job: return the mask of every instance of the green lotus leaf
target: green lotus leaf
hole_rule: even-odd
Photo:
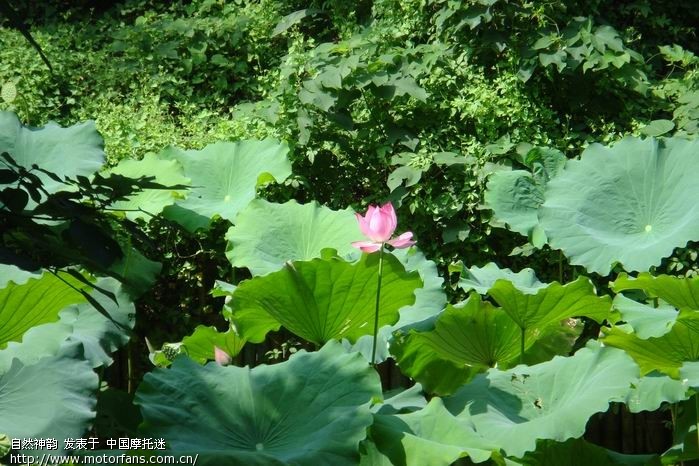
[[[0,374],[0,431],[12,438],[54,438],[58,440],[59,450],[63,449],[62,439],[82,437],[95,415],[95,403],[94,394],[98,386],[98,377],[88,362],[80,358],[78,345],[65,347],[58,355],[44,358],[32,364],[25,365],[16,358],[8,370]]]
[[[544,189],[550,178],[560,172],[566,161],[566,156],[556,149],[546,148],[534,148],[526,155],[524,162],[533,170],[530,172],[525,170],[499,171],[490,176],[484,198],[486,208],[492,210],[494,219],[507,224],[509,229],[525,236],[531,235],[539,223],[538,214],[538,208],[544,201]]]
[[[17,358],[25,365],[34,364],[42,358],[58,354],[64,346],[78,343],[82,344],[82,358],[88,360],[93,367],[107,366],[112,363],[111,354],[126,343],[134,326],[135,307],[128,295],[123,290],[119,282],[111,278],[99,279],[95,284],[101,290],[111,293],[115,298],[116,302],[99,290],[92,291],[91,296],[109,316],[109,318],[99,312],[88,302],[69,305],[60,310],[58,321],[34,326],[23,334],[21,342],[9,342],[6,347],[0,351],[0,373],[8,369],[12,363],[13,358]]]
[[[689,393],[688,389],[690,385],[686,380],[677,380],[658,372],[654,371],[640,378],[638,381],[632,383],[631,388],[624,402],[627,406],[630,412],[635,413],[643,411],[654,411],[661,407],[662,403],[676,403],[685,400],[689,397]]]
[[[199,454],[198,464],[207,465],[234,464],[259,465],[311,464],[354,465],[359,461],[358,446],[372,422],[370,401],[382,393],[378,376],[360,355],[346,352],[338,342],[329,342],[320,351],[312,353],[300,351],[285,362],[270,366],[262,365],[253,369],[230,366],[223,367],[213,363],[202,366],[186,357],[177,358],[169,369],[158,369],[146,375],[135,397],[143,415],[142,434],[155,438],[164,438],[169,448],[177,454]]]
[[[6,152],[10,154],[17,164],[27,169],[31,169],[33,164],[62,178],[67,177],[74,178],[79,175],[88,176],[99,170],[105,162],[102,138],[96,130],[94,122],[90,121],[64,128],[52,122],[41,128],[34,128],[23,126],[15,114],[8,112],[0,112],[0,153]],[[66,186],[52,179],[44,173],[34,172],[41,179],[44,189],[49,192],[54,192]]]
[[[412,331],[406,335],[395,339],[391,349],[403,373],[423,383],[427,391],[436,392],[443,395],[452,393],[465,382],[468,376],[484,370],[489,367],[508,368],[520,361],[521,351],[521,329],[503,310],[480,300],[480,295],[473,293],[466,302],[454,306],[449,305],[436,322],[434,330],[423,332]],[[577,332],[566,323],[555,321],[543,327],[533,328],[525,332],[524,351],[524,363],[533,364],[548,360],[555,355],[568,353],[575,341]],[[453,367],[439,362],[440,360],[451,362]]]
[[[674,248],[683,246],[689,241],[699,239],[699,211],[693,201],[699,194],[699,187],[693,176],[699,165],[696,154],[699,149],[699,141],[674,138],[659,140],[652,138],[643,139],[627,137],[610,147],[592,143],[584,152],[579,161],[569,161],[564,170],[548,183],[545,193],[545,201],[539,209],[539,218],[552,248],[562,250],[572,264],[584,266],[588,270],[607,276],[615,264],[620,263],[627,271],[643,271],[660,264],[662,259],[671,255]]]
[[[679,378],[679,370],[685,361],[691,361],[699,359],[699,347],[696,343],[699,336],[699,313],[691,311],[681,311],[670,331],[657,338],[642,339],[622,327],[617,326],[605,331],[606,335],[602,341],[605,345],[623,349],[636,360],[641,369],[642,374],[646,374],[654,370],[658,370],[675,378]]]
[[[256,195],[256,187],[262,182],[270,180],[284,181],[291,173],[291,166],[287,157],[288,145],[268,139],[261,141],[250,140],[234,142],[221,142],[209,145],[201,150],[182,150],[170,147],[161,152],[160,157],[166,160],[177,160],[183,167],[185,176],[191,180],[191,186],[185,200],[178,200],[174,206],[166,207],[163,212],[166,217],[179,223],[190,231],[194,231],[200,228],[207,228],[212,218],[218,216],[233,222],[236,216]]]
[[[427,402],[421,385],[418,383],[407,389],[400,388],[388,392],[384,392],[384,401],[379,404],[372,405],[372,412],[379,414],[394,414],[417,411],[425,407]]]
[[[17,285],[21,285],[27,282],[31,278],[37,279],[41,276],[42,272],[32,272],[21,269],[15,265],[0,263],[0,290],[6,287],[8,283],[12,282]]]
[[[108,270],[116,276],[124,285],[126,289],[134,299],[140,297],[154,285],[161,271],[162,267],[161,263],[148,259],[133,247],[124,247],[122,256],[110,266]]]
[[[511,282],[516,288],[524,293],[533,294],[548,285],[538,280],[533,270],[529,268],[525,268],[519,272],[513,272],[509,269],[501,269],[496,264],[491,262],[482,267],[474,266],[464,271],[458,285],[466,292],[473,290],[482,295],[488,294],[488,290],[493,287],[496,281],[503,279]]]
[[[548,465],[565,466],[647,466],[655,455],[627,455],[614,452],[588,442],[582,439],[571,439],[561,443],[548,440],[539,443],[536,451],[527,453],[523,458],[510,460],[513,465],[532,466]]]
[[[467,301],[455,306],[449,305],[436,322],[434,330],[423,332],[411,332],[408,336],[405,344],[419,346],[419,350],[439,358],[451,361],[461,366],[475,366],[479,368],[493,367],[519,358],[519,347],[520,328],[506,313],[487,302],[482,302],[479,295],[473,294]],[[402,368],[406,366],[399,359],[398,361]]]
[[[455,417],[445,409],[441,398],[433,398],[426,407],[418,411],[406,414],[374,415],[374,423],[371,427],[368,440],[364,443],[372,443],[378,454],[387,458],[382,463],[400,466],[449,466],[459,459],[468,456],[475,464],[487,461],[498,446],[479,435],[473,428],[469,422]],[[376,460],[369,462],[364,458],[361,464],[377,464]]]
[[[689,362],[685,362],[680,369],[680,376],[682,380],[686,380],[689,386],[695,389],[699,388],[699,362],[695,361],[691,361]]]
[[[255,199],[237,216],[235,225],[229,229],[226,238],[229,242],[226,254],[234,267],[248,267],[253,275],[263,275],[280,269],[286,261],[309,260],[321,256],[321,250],[325,248],[334,248],[340,257],[349,259],[356,250],[351,246],[352,242],[364,239],[358,227],[357,221],[351,209],[335,211],[316,203],[302,204],[292,201],[282,204],[271,203],[261,199]]]
[[[543,188],[536,183],[531,173],[524,170],[513,170],[496,172],[490,176],[484,198],[486,208],[492,210],[495,219],[507,224],[508,228],[527,237],[538,223],[537,209],[544,201]]]
[[[443,280],[439,275],[436,265],[433,261],[426,259],[423,253],[415,249],[398,249],[391,253],[400,261],[408,272],[417,271],[423,283],[422,287],[415,290],[415,303],[402,307],[399,311],[400,318],[395,324],[385,326],[380,328],[377,337],[376,362],[382,362],[389,357],[389,344],[393,333],[400,330],[405,331],[412,329],[426,329],[434,327],[434,320],[443,310],[446,304],[446,296],[442,288]],[[363,354],[369,362],[371,358],[373,335],[366,335],[360,337],[351,348]]]
[[[192,359],[200,363],[204,363],[208,361],[214,360],[214,347],[218,347],[232,357],[236,356],[242,349],[246,342],[246,340],[242,338],[231,329],[223,333],[217,331],[216,328],[199,325],[191,335],[183,338],[182,345],[185,349],[187,355]]]
[[[58,320],[58,313],[68,305],[85,301],[85,299],[77,290],[85,288],[85,285],[69,275],[61,273],[61,279],[47,272],[39,278],[31,278],[21,285],[9,282],[5,288],[0,289],[0,349],[4,348],[8,342],[21,340],[23,334],[32,327],[45,323]]]
[[[641,273],[636,279],[625,274],[620,274],[612,284],[612,289],[617,292],[628,290],[643,290],[649,298],[660,298],[675,307],[681,310],[699,310],[699,277],[677,277],[665,275],[654,276],[648,273]]]
[[[637,302],[620,294],[615,296],[612,304],[613,308],[619,312],[620,316],[620,320],[625,322],[632,328],[635,335],[641,339],[646,339],[652,337],[659,337],[669,332],[674,324],[678,315],[678,311],[673,307],[661,302],[657,308]]]
[[[281,326],[306,340],[319,344],[335,339],[345,338],[354,343],[360,336],[371,334],[373,329],[378,273],[378,254],[365,254],[358,262],[350,263],[338,258],[318,259],[289,263],[281,270],[243,282],[236,288],[230,303],[232,318],[239,335],[253,342],[262,342],[267,332],[277,329]],[[404,306],[414,304],[414,290],[422,285],[418,272],[406,272],[400,262],[390,254],[384,254],[384,265],[380,301],[379,326],[392,325],[399,320],[398,310]]]
[[[140,160],[126,159],[122,160],[114,167],[109,170],[106,174],[114,174],[136,179],[144,177],[153,177],[154,182],[166,186],[187,185],[190,181],[183,175],[183,168],[177,160],[166,160],[159,157],[155,154],[147,154]],[[123,209],[126,217],[131,220],[142,219],[147,222],[155,215],[161,213],[164,208],[174,203],[177,196],[183,196],[183,191],[159,189],[145,189],[142,191],[134,194],[125,200],[115,202],[110,207],[114,209]]]
[[[523,292],[514,284],[507,280],[498,280],[490,289],[488,293],[502,308],[523,331],[539,329],[572,317],[588,317],[598,322],[602,322],[609,316],[611,307],[611,299],[607,296],[600,297],[596,295],[594,287],[586,277],[579,277],[575,281],[564,285],[554,282],[532,294]]]
[[[444,400],[448,410],[458,418],[472,422],[477,432],[494,443],[509,456],[521,457],[527,452],[536,450],[536,441],[548,439],[561,441],[582,436],[589,417],[596,413],[606,411],[610,402],[623,400],[627,395],[630,385],[638,376],[638,367],[630,357],[620,350],[592,345],[580,350],[572,357],[556,357],[550,361],[532,366],[521,365],[507,371],[491,369],[486,373],[477,376],[454,395]]]

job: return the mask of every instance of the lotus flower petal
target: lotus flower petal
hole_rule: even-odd
[[[385,242],[390,239],[397,225],[397,220],[394,208],[391,203],[388,203],[379,208],[375,206],[370,206],[366,214],[363,218],[360,214],[356,214],[360,228],[363,234],[373,241],[381,243]]]
[[[411,239],[413,235],[412,232],[405,232],[396,238],[388,241],[387,243],[392,246],[396,248],[401,249],[409,247],[415,244],[415,241]]]
[[[360,241],[354,242],[352,244],[353,247],[358,248],[364,252],[369,253],[378,251],[381,247],[382,243],[377,243],[370,241]]]
[[[232,358],[231,357],[228,353],[216,346],[214,348],[215,362],[222,366],[224,366],[228,365],[232,362]]]

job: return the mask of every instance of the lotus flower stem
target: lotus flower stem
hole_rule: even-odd
[[[382,280],[383,258],[384,248],[383,243],[379,250],[379,259],[378,282],[376,297],[374,321],[373,336],[371,359],[371,365],[375,367],[376,363],[375,362],[377,342],[378,327],[379,315],[379,310],[380,296]]]
[[[520,352],[520,364],[524,363],[525,343],[525,328],[521,326],[521,331]]]

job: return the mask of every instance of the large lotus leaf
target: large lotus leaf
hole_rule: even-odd
[[[47,272],[39,278],[31,278],[21,285],[9,282],[5,288],[0,289],[0,349],[5,347],[9,341],[20,341],[24,333],[32,327],[57,320],[59,311],[71,304],[82,302],[86,299],[74,288],[81,289],[86,286],[67,274],[61,274],[61,279]]]
[[[525,293],[509,280],[498,280],[487,292],[522,329],[540,329],[546,326],[571,317],[589,317],[600,323],[609,316],[611,305],[611,299],[607,296],[600,297],[596,295],[594,287],[586,277],[579,277],[576,281],[563,285],[556,282],[550,284],[544,288],[540,288],[535,294]]]
[[[317,353],[298,352],[286,362],[270,366],[262,365],[253,369],[230,366],[223,367],[213,363],[202,366],[185,357],[176,358],[170,369],[158,369],[146,375],[136,395],[136,403],[140,405],[144,419],[141,432],[149,437],[164,438],[168,446],[178,454],[199,454],[199,465],[243,464],[252,465],[313,464],[352,465],[359,461],[358,446],[372,422],[370,402],[373,397],[380,397],[381,388],[378,376],[360,355],[346,352],[338,342],[329,342]]]
[[[421,347],[419,351],[423,351],[436,357],[452,361],[461,366],[494,367],[519,358],[519,345],[520,329],[505,312],[486,302],[482,302],[479,295],[473,294],[466,302],[456,306],[449,305],[436,322],[434,330],[423,332],[410,332],[406,344]]]
[[[257,185],[273,180],[282,181],[291,174],[291,165],[287,158],[288,146],[277,141],[267,139],[262,141],[221,142],[209,145],[200,151],[190,150],[185,151],[170,147],[164,150],[160,155],[163,159],[177,160],[184,169],[184,175],[192,181],[185,200],[178,200],[175,205],[164,208],[164,216],[179,223],[191,231],[207,227],[213,217],[219,216],[234,222],[235,216],[255,197]]]
[[[688,398],[689,394],[688,387],[691,385],[685,380],[679,380],[673,379],[664,374],[654,371],[642,377],[637,381],[633,382],[624,402],[627,406],[630,412],[635,413],[643,411],[654,411],[661,407],[662,403],[677,403]]]
[[[479,295],[473,293],[467,302],[454,306],[449,305],[437,320],[434,330],[423,332],[412,331],[407,335],[395,339],[391,349],[403,373],[421,382],[427,390],[444,395],[451,393],[464,383],[467,376],[490,367],[509,368],[521,359],[521,329],[503,310],[481,301]],[[548,360],[555,355],[569,353],[578,333],[566,323],[554,322],[545,327],[533,329],[525,332],[524,351],[524,363],[533,364]],[[444,364],[448,361],[454,365]]]
[[[217,331],[216,328],[199,325],[192,334],[183,338],[182,343],[186,353],[190,358],[200,363],[204,363],[207,361],[214,360],[215,353],[214,348],[217,347],[224,351],[231,357],[236,356],[242,349],[246,341],[238,335],[231,329],[223,333]]]
[[[380,328],[377,337],[376,362],[381,362],[389,357],[389,344],[393,333],[399,330],[407,331],[414,328],[419,329],[432,328],[437,315],[442,312],[446,304],[446,296],[442,288],[443,280],[439,275],[435,263],[425,258],[424,254],[414,249],[401,249],[391,252],[402,263],[406,271],[417,271],[423,283],[422,287],[415,290],[415,303],[402,307],[399,311],[400,319],[393,325],[388,325]],[[372,349],[373,335],[366,335],[359,338],[355,344],[351,346],[354,351],[359,351],[370,361]]]
[[[109,318],[96,310],[90,303],[84,302],[67,306],[59,314],[59,320],[32,327],[23,336],[21,342],[9,342],[5,349],[0,350],[0,373],[9,368],[14,358],[18,358],[25,365],[33,364],[44,357],[58,354],[64,346],[80,343],[83,349],[82,358],[88,360],[93,367],[106,366],[112,363],[111,354],[128,341],[130,332],[134,325],[135,308],[129,296],[124,292],[120,283],[110,277],[98,280],[95,284],[102,291],[95,289],[91,294],[92,298],[102,306],[102,310],[108,314]],[[112,293],[115,301],[101,291]]]
[[[572,263],[603,275],[608,275],[615,263],[621,263],[627,271],[644,271],[658,264],[677,247],[683,246],[689,241],[699,239],[699,205],[692,201],[699,195],[699,187],[693,175],[699,168],[699,141],[675,138],[659,140],[627,137],[610,147],[594,144],[585,149],[580,161],[570,161],[562,172],[548,183],[539,216],[551,247],[562,251]]]
[[[686,380],[689,386],[695,389],[699,388],[699,362],[695,361],[685,362],[680,370],[680,377],[684,380]]]
[[[79,175],[89,176],[99,170],[104,163],[103,140],[95,128],[94,122],[90,121],[65,128],[49,122],[44,128],[34,128],[23,126],[12,112],[0,112],[0,153],[6,152],[10,154],[17,164],[31,170],[33,164],[60,177],[74,178]],[[53,192],[66,186],[40,172],[34,172],[42,181],[43,187],[49,192]]]
[[[626,397],[630,385],[638,376],[638,367],[630,357],[620,350],[593,345],[580,350],[572,357],[556,357],[550,361],[532,366],[521,365],[507,371],[491,369],[485,374],[481,374],[451,397],[445,399],[446,408],[459,418],[471,421],[479,434],[495,443],[509,456],[522,457],[526,452],[535,450],[537,440],[549,439],[559,441],[583,436],[588,418],[596,413],[606,411],[610,401],[621,401]]]
[[[628,298],[621,294],[615,296],[612,304],[613,308],[619,312],[619,319],[625,322],[633,329],[633,333],[640,339],[646,339],[652,337],[659,337],[669,332],[674,324],[678,315],[678,311],[675,308],[664,303],[660,303],[657,308],[638,302]]]
[[[530,172],[522,170],[496,172],[490,176],[484,198],[485,207],[493,211],[493,217],[500,222],[506,223],[509,229],[526,236],[531,232],[538,223],[537,210],[544,201],[544,191],[543,186],[538,185]]]
[[[154,177],[153,182],[166,186],[187,185],[190,181],[184,176],[182,167],[178,161],[159,158],[156,154],[146,154],[141,160],[125,159],[120,161],[119,164],[109,170],[107,174],[114,174],[136,179],[144,177]],[[130,196],[126,200],[114,202],[110,207],[114,209],[123,209],[125,216],[131,220],[142,219],[148,222],[155,215],[160,214],[165,207],[174,203],[177,195],[182,195],[181,191],[161,189],[146,189]]]
[[[558,150],[547,148],[534,148],[527,155],[524,161],[532,170],[532,172],[523,170],[499,171],[490,176],[484,198],[486,208],[491,209],[495,220],[506,223],[510,229],[528,237],[539,223],[538,214],[538,208],[544,201],[544,190],[547,182],[562,170],[567,158]]]
[[[253,342],[263,342],[266,333],[282,326],[297,335],[318,345],[333,339],[347,338],[351,343],[363,335],[371,334],[373,330],[378,274],[378,254],[365,254],[358,262],[350,263],[337,258],[319,259],[289,263],[281,270],[243,282],[235,290],[230,306],[236,328],[241,336]],[[412,304],[415,299],[413,292],[422,284],[417,272],[406,272],[400,262],[390,254],[384,254],[383,274],[379,308],[379,326],[395,324],[398,319],[398,311],[401,307]]]
[[[13,282],[17,285],[21,285],[27,282],[31,278],[38,278],[41,276],[41,272],[32,272],[24,270],[12,264],[8,264],[0,263],[0,290],[6,287],[9,282]]]
[[[620,274],[612,284],[612,289],[617,292],[628,290],[643,290],[649,298],[660,298],[675,307],[682,310],[699,310],[699,277],[693,277],[689,278],[664,275],[654,276],[648,273],[641,273],[636,279],[625,274]]]
[[[657,338],[642,339],[633,333],[629,333],[629,329],[622,327],[613,327],[607,331],[603,341],[605,345],[621,348],[634,358],[641,368],[643,374],[656,370],[667,374],[674,378],[679,378],[679,369],[685,361],[691,361],[699,359],[699,346],[697,342],[699,335],[699,313],[691,311],[681,311],[670,331]]]
[[[645,466],[653,459],[653,455],[627,455],[616,453],[581,439],[571,439],[561,443],[548,440],[539,443],[536,451],[527,453],[523,458],[511,460],[513,464],[525,466],[539,466],[543,465],[568,466]]]
[[[226,254],[234,267],[248,267],[253,275],[263,275],[280,269],[287,261],[308,260],[321,256],[321,250],[325,248],[334,248],[340,256],[347,259],[357,250],[351,246],[351,242],[363,239],[353,212],[349,209],[335,211],[316,203],[302,204],[292,201],[282,204],[271,203],[261,199],[254,199],[237,217],[234,226],[230,228],[226,236],[229,246]]]
[[[524,293],[535,294],[538,290],[547,286],[538,280],[533,269],[527,268],[515,273],[508,269],[501,269],[496,264],[491,262],[482,267],[474,266],[464,271],[458,285],[466,292],[473,290],[480,294],[485,295],[495,285],[496,281],[503,279],[512,283],[516,288]]]
[[[59,355],[44,358],[33,364],[27,365],[15,359],[8,371],[0,374],[0,431],[12,438],[57,438],[61,451],[63,446],[62,439],[82,437],[95,415],[94,409],[95,403],[94,394],[98,386],[98,377],[88,362],[79,358],[78,346],[65,347]]]
[[[383,462],[388,465],[405,466],[449,466],[460,458],[468,456],[474,463],[480,463],[489,459],[498,446],[479,435],[473,428],[469,422],[455,417],[445,409],[441,398],[433,398],[426,407],[418,411],[406,414],[374,415],[374,423],[370,430],[369,439],[364,443],[372,443],[379,455],[387,458]],[[370,462],[363,458],[362,464],[376,464],[377,460]]]
[[[417,411],[425,407],[427,404],[422,386],[418,383],[407,389],[400,388],[384,393],[384,398],[383,402],[372,406],[372,412],[378,414],[396,414]]]
[[[139,297],[151,288],[156,281],[162,269],[162,264],[158,262],[150,260],[133,247],[124,248],[122,257],[116,261],[109,267],[109,271],[117,276],[134,299]]]

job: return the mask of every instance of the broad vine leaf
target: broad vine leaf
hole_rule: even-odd
[[[699,160],[696,156],[699,146],[699,141],[674,138],[660,140],[626,137],[609,148],[595,143],[586,148],[579,161],[570,160],[563,171],[548,183],[545,193],[545,201],[540,208],[539,217],[552,248],[562,250],[572,264],[584,266],[588,271],[608,275],[615,264],[620,263],[626,271],[645,271],[657,265],[677,247],[683,246],[689,241],[699,239],[699,209],[692,200],[699,195],[699,187],[693,175],[699,168]]]
[[[381,395],[379,377],[360,355],[346,352],[338,342],[329,342],[320,351],[312,353],[300,351],[285,362],[270,366],[262,365],[253,369],[230,366],[223,367],[213,363],[202,366],[185,357],[177,358],[169,369],[158,369],[146,375],[136,395],[136,403],[141,406],[144,419],[141,432],[149,437],[163,438],[176,454],[199,454],[198,464],[209,465],[232,464],[266,465],[311,464],[354,465],[359,461],[358,446],[372,422],[370,400]]]
[[[532,294],[548,285],[538,280],[533,269],[527,268],[515,273],[508,269],[501,269],[496,264],[491,262],[482,267],[474,266],[464,271],[458,285],[466,292],[473,290],[482,295],[487,294],[490,289],[494,286],[496,281],[503,279],[511,282],[516,288],[524,293]]]
[[[228,230],[226,238],[229,242],[226,254],[234,267],[248,267],[253,275],[263,275],[280,269],[287,261],[308,260],[321,256],[322,249],[329,248],[335,249],[338,255],[348,260],[356,250],[351,246],[352,242],[364,239],[358,227],[358,223],[351,209],[335,211],[316,203],[302,204],[291,201],[284,204],[271,203],[261,199],[255,199],[236,217],[236,224]]]
[[[0,112],[0,153],[8,152],[17,164],[29,170],[35,163],[42,169],[61,177],[89,176],[99,170],[104,163],[103,140],[97,131],[93,120],[69,127],[63,128],[52,122],[41,128],[33,128],[22,125],[15,114],[10,112]],[[54,180],[42,172],[35,172],[48,192],[54,192],[66,186]],[[0,166],[4,165],[0,158]]]
[[[58,438],[60,453],[63,449],[63,438],[79,438],[84,434],[95,414],[95,401],[94,394],[98,387],[98,377],[88,362],[80,358],[78,345],[65,347],[59,355],[44,358],[32,364],[26,365],[16,358],[8,371],[0,373],[0,431],[12,438]]]
[[[400,318],[395,324],[385,326],[380,328],[377,337],[376,362],[381,362],[389,357],[389,346],[393,333],[400,330],[407,331],[414,328],[419,329],[433,328],[436,317],[444,310],[447,299],[442,287],[443,280],[439,275],[435,263],[425,258],[424,254],[414,249],[398,249],[391,253],[400,261],[408,272],[416,271],[423,283],[423,287],[415,289],[415,302],[399,309]],[[351,346],[354,351],[358,351],[364,355],[369,362],[371,358],[373,335],[364,335],[359,338],[355,344]]]
[[[365,254],[358,262],[350,263],[338,258],[318,259],[288,263],[282,270],[243,282],[236,289],[230,304],[233,321],[240,335],[253,342],[262,342],[267,332],[283,327],[295,334],[318,345],[333,339],[347,339],[353,343],[362,335],[372,334],[373,330],[378,273],[378,254]],[[406,273],[400,262],[390,254],[384,254],[384,265],[380,301],[379,326],[390,325],[398,321],[400,308],[415,303],[414,290],[422,285],[417,272]]]
[[[255,196],[257,186],[273,180],[282,181],[291,174],[291,166],[287,157],[288,149],[287,145],[273,140],[267,139],[262,141],[249,140],[234,142],[221,142],[209,145],[201,150],[182,150],[170,147],[161,152],[160,157],[166,160],[177,160],[183,167],[185,176],[191,180],[191,186],[185,199],[176,201],[176,205],[166,207],[163,212],[166,217],[179,223],[190,231],[208,227],[211,219],[217,216],[233,222],[236,216]]]
[[[489,459],[493,451],[498,449],[497,445],[480,436],[473,428],[469,422],[455,417],[445,409],[441,398],[433,398],[426,407],[418,411],[406,414],[374,415],[374,423],[371,427],[368,440],[364,442],[366,447],[376,450],[377,454],[386,458],[384,462],[388,465],[405,466],[449,466],[459,459],[467,456],[475,463],[480,463]],[[364,458],[360,464],[375,465],[377,460],[371,462]]]
[[[678,311],[673,307],[661,302],[657,308],[638,302],[626,297],[622,293],[615,296],[612,304],[613,308],[619,312],[620,316],[620,320],[626,322],[633,330],[634,335],[641,339],[646,339],[652,337],[659,337],[669,332],[674,324],[678,315]]]
[[[611,299],[607,296],[600,297],[596,295],[594,287],[586,277],[579,277],[576,281],[562,285],[556,282],[537,290],[536,293],[524,292],[511,282],[507,280],[499,280],[489,289],[488,294],[495,300],[520,328],[526,330],[535,329],[541,329],[546,326],[568,318],[586,316],[600,323],[609,316],[611,305]]]
[[[626,274],[620,274],[612,284],[612,289],[616,292],[628,290],[643,290],[649,298],[659,298],[677,308],[681,310],[699,310],[699,277],[677,277],[665,275],[654,276],[648,273],[642,273],[636,278],[630,277]]]
[[[136,179],[143,177],[153,177],[155,182],[164,186],[189,185],[189,180],[183,175],[183,168],[177,160],[166,160],[159,157],[155,154],[146,154],[141,160],[125,159],[120,161],[119,164],[109,170],[107,174],[115,174]],[[174,203],[177,195],[182,196],[182,191],[161,189],[144,189],[125,200],[115,202],[110,207],[114,209],[123,209],[126,217],[131,220],[142,219],[147,222],[151,220],[153,216],[161,213],[164,208]]]
[[[638,376],[638,367],[630,357],[620,350],[591,345],[580,350],[572,357],[556,357],[550,361],[532,366],[521,365],[507,371],[491,370],[478,376],[452,396],[444,399],[446,408],[458,418],[470,421],[481,436],[490,440],[509,456],[522,457],[526,452],[535,450],[537,440],[552,439],[560,442],[583,435],[589,417],[596,413],[606,411],[610,401],[621,401],[626,397],[630,385]]]
[[[242,338],[231,329],[225,332],[218,332],[216,328],[199,325],[192,334],[183,338],[182,345],[185,349],[186,354],[192,359],[200,363],[204,363],[208,361],[214,360],[214,347],[218,347],[232,357],[237,355],[242,349],[246,342],[246,340]]]
[[[23,334],[21,342],[13,341],[8,343],[4,349],[0,349],[0,372],[9,368],[16,357],[25,365],[34,364],[42,358],[58,354],[63,347],[78,343],[82,345],[82,358],[90,362],[92,367],[107,366],[112,363],[111,353],[127,343],[135,323],[135,307],[129,296],[123,289],[119,282],[111,278],[103,278],[94,283],[97,287],[112,294],[116,301],[105,295],[102,291],[94,290],[91,294],[92,298],[99,303],[108,314],[109,318],[99,312],[88,302],[67,305],[60,312],[58,321],[34,326]]]
[[[58,320],[58,313],[68,305],[85,301],[84,297],[77,290],[84,289],[85,285],[69,275],[61,273],[61,279],[47,272],[39,278],[31,278],[21,285],[9,282],[5,288],[0,289],[0,349],[4,348],[8,342],[21,340],[23,334],[31,328],[41,324]]]
[[[696,343],[699,336],[699,313],[691,311],[681,311],[670,331],[657,338],[642,339],[622,327],[613,327],[607,331],[603,341],[605,345],[621,348],[634,358],[641,368],[643,374],[656,370],[667,374],[674,378],[679,378],[679,369],[685,361],[691,361],[699,359],[699,347]]]

